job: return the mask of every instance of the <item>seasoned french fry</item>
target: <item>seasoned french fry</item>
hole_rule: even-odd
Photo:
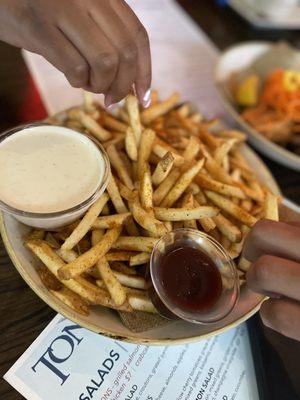
[[[129,264],[130,266],[134,266],[144,264],[150,261],[150,253],[146,252],[143,252],[139,253],[130,257]]]
[[[125,286],[138,289],[146,289],[146,283],[145,279],[137,275],[127,275],[123,273],[116,271],[114,271],[114,274],[120,283],[121,283]]]
[[[73,262],[78,256],[77,252],[73,250],[67,250],[60,248],[55,251],[58,256],[60,257],[67,263]]]
[[[100,217],[97,218],[94,222],[92,226],[93,229],[109,229],[114,227],[123,225],[127,221],[131,214],[129,212],[127,213],[126,213],[111,215]]]
[[[216,162],[213,158],[209,158],[211,159],[206,159],[205,167],[210,175],[214,178],[214,179],[226,184],[232,185],[234,180],[236,180],[225,171],[223,167]]]
[[[276,196],[269,192],[267,192],[266,196],[265,205],[264,203],[265,218],[268,219],[276,221],[280,220],[279,219],[278,201]]]
[[[206,196],[213,202],[216,206],[225,211],[236,219],[239,220],[249,227],[253,226],[257,221],[258,220],[240,207],[233,203],[232,201],[225,197],[220,195],[220,194],[210,191],[205,191]]]
[[[240,204],[241,208],[243,208],[245,211],[250,212],[251,212],[253,205],[252,201],[250,200],[242,200]]]
[[[25,244],[45,265],[61,282],[65,286],[92,304],[99,304],[111,307],[111,302],[109,296],[104,293],[98,288],[94,285],[82,277],[78,277],[75,279],[66,280],[59,278],[58,273],[59,269],[67,265],[63,261],[45,241],[37,239],[26,240]]]
[[[112,174],[111,174],[109,182],[107,187],[107,191],[114,206],[116,210],[119,214],[128,212],[128,210],[121,196],[117,185],[115,179]],[[139,233],[137,228],[131,216],[125,222],[125,226],[128,233],[133,236],[137,236]]]
[[[134,310],[135,310],[152,313],[157,314],[157,310],[156,309],[148,297],[146,293],[144,294],[128,293],[128,294],[128,302]]]
[[[114,302],[117,306],[121,306],[126,300],[126,292],[115,275],[117,273],[112,271],[108,263],[105,258],[103,258],[97,262],[97,267],[101,277],[105,284],[107,289],[111,296]]]
[[[128,125],[118,120],[112,116],[106,113],[105,112],[102,116],[103,124],[105,127],[117,132],[126,133],[128,126]]]
[[[128,251],[109,251],[106,255],[106,260],[110,262],[117,261],[129,261],[133,255],[137,254],[136,253]]]
[[[232,242],[238,242],[242,239],[242,234],[239,228],[236,226],[229,220],[220,213],[220,214],[214,217],[213,218],[213,219],[221,233],[226,237]]]
[[[199,222],[205,232],[209,232],[216,228],[216,224],[212,218],[210,217],[204,217],[199,219]],[[206,203],[206,201],[202,203],[200,203],[196,200],[198,199],[194,199],[194,206],[198,206],[205,205]]]
[[[64,243],[61,247],[65,250],[69,250],[73,248],[85,235],[89,231],[93,225],[104,206],[108,202],[109,198],[108,194],[104,193],[90,208],[85,215],[78,225]]]
[[[117,240],[113,245],[112,248],[122,250],[136,251],[143,252],[151,252],[154,246],[158,240],[157,238],[140,236],[138,237],[120,236]]]
[[[48,232],[46,235],[45,240],[50,246],[51,247],[55,249],[61,248],[60,247],[60,246],[58,242],[51,232]]]
[[[89,315],[89,311],[88,304],[84,299],[77,294],[66,287],[62,287],[59,291],[51,289],[50,288],[50,292],[57,298],[69,307],[80,314],[85,316]]]
[[[237,130],[223,130],[218,133],[218,137],[219,136],[226,138],[233,138],[238,140],[238,142],[242,142],[246,141],[247,137],[244,133]]]
[[[111,262],[110,265],[112,269],[112,270],[128,275],[137,275],[137,273],[135,269],[131,267],[129,267],[125,264],[122,262],[117,261],[115,262]]]
[[[116,278],[109,265],[106,259],[102,258],[97,262],[96,266],[103,281],[114,302],[117,306],[121,306],[126,300],[126,293],[123,287]],[[102,239],[102,231],[98,234],[96,230],[92,238],[92,245],[94,246],[98,244]]]
[[[153,201],[155,205],[159,205],[171,189],[179,177],[180,177],[181,173],[179,168],[173,168],[166,178],[164,179],[156,189],[153,194]]]
[[[188,103],[185,103],[183,104],[179,107],[176,109],[176,111],[181,117],[185,118],[189,116],[190,111],[190,107]]]
[[[231,197],[236,197],[241,199],[245,199],[245,195],[243,191],[243,190],[238,187],[225,184],[218,181],[214,180],[206,175],[200,173],[195,177],[195,181],[201,188],[209,190]]]
[[[129,118],[130,124],[130,125],[134,134],[135,140],[137,144],[139,144],[142,131],[142,128],[140,118],[138,101],[136,97],[130,94],[126,98],[126,106]]]
[[[137,223],[152,234],[155,237],[159,237],[166,233],[166,229],[162,222],[155,219],[152,214],[144,210],[141,206],[139,202],[137,196],[133,201],[129,203],[132,214]]]
[[[61,289],[62,288],[62,284],[53,273],[48,270],[44,265],[41,265],[37,270],[37,272],[42,282],[48,290],[52,290],[57,291]]]
[[[138,156],[137,145],[135,135],[133,129],[130,127],[127,128],[125,139],[125,145],[126,151],[130,159],[134,161],[137,161]]]
[[[96,108],[94,103],[93,94],[94,93],[89,92],[84,90],[83,93],[83,107],[85,112],[89,113],[94,112]]]
[[[153,206],[153,191],[151,179],[151,172],[148,163],[145,163],[142,173],[141,178],[139,190],[141,204],[143,208],[147,211],[148,211],[152,210]]]
[[[192,136],[189,141],[187,146],[186,147],[184,153],[183,151],[183,156],[186,161],[191,161],[195,159],[200,150],[200,143],[197,137]]]
[[[46,232],[43,230],[38,229],[34,229],[34,230],[30,232],[26,239],[41,239],[41,240],[45,238]]]
[[[174,162],[174,157],[171,152],[167,152],[161,159],[158,163],[153,173],[152,177],[152,181],[153,185],[157,186],[167,177],[173,166]]]
[[[79,109],[73,109],[69,111],[69,116],[74,119],[79,121],[93,136],[101,141],[105,141],[110,139],[111,137],[111,133],[99,125],[97,121],[94,120],[91,116],[87,114],[83,111]]]
[[[204,159],[199,160],[201,161],[196,162],[196,164],[191,167],[180,176],[173,187],[166,196],[161,203],[162,208],[163,207],[170,207],[176,202],[196,176],[204,165]]]
[[[131,178],[126,169],[126,167],[124,163],[116,149],[115,145],[111,145],[107,147],[107,153],[109,157],[111,163],[118,175],[121,180],[129,189],[133,190],[134,186]]]
[[[163,115],[164,115],[174,107],[178,101],[180,97],[181,96],[177,93],[173,93],[168,99],[163,102],[155,104],[144,110],[143,111],[141,115],[141,119],[143,124],[148,125],[157,118]]]
[[[146,129],[141,133],[139,146],[138,151],[138,158],[137,165],[139,177],[139,180],[141,180],[141,175],[144,170],[144,166],[146,162],[148,162],[152,149],[152,148],[156,135],[154,131],[150,129]]]
[[[179,166],[183,164],[184,160],[182,156],[178,154],[177,150],[160,139],[156,138],[152,150],[154,154],[160,158],[162,158],[169,152],[173,155],[174,159],[174,165]]]
[[[223,144],[217,148],[214,153],[214,160],[220,165],[221,165],[224,159],[224,158],[230,151],[237,142],[237,140],[235,139],[230,139],[226,141]]]
[[[216,208],[208,206],[200,206],[193,209],[177,208],[167,208],[155,207],[154,212],[155,216],[160,220],[165,221],[183,221],[188,220],[199,219],[205,217],[212,217],[217,215],[219,211]]]
[[[188,193],[183,197],[182,204],[182,208],[193,209],[194,207],[194,200],[193,195],[192,193]],[[184,221],[184,227],[187,228],[193,229],[197,229],[197,225],[196,220],[188,220]]]
[[[120,234],[122,229],[121,227],[117,227],[111,229],[107,231],[100,243],[99,243],[70,263],[61,267],[58,272],[59,277],[66,280],[73,278],[79,275],[90,268],[102,257],[107,253]]]

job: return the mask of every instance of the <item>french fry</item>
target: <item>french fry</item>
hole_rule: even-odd
[[[158,138],[157,137],[153,145],[153,149],[152,150],[154,154],[160,158],[162,158],[169,152],[173,155],[174,159],[174,165],[179,166],[183,164],[184,160],[184,158],[179,154],[175,148],[169,145],[162,140]]]
[[[232,242],[238,242],[241,240],[242,236],[240,229],[229,220],[220,213],[220,214],[214,217],[213,218],[214,221],[217,227],[223,235],[227,238]]]
[[[141,119],[143,124],[148,125],[157,118],[163,115],[164,115],[173,108],[178,101],[180,97],[181,96],[177,93],[173,93],[168,99],[163,102],[155,104],[144,110],[143,111],[141,115]]]
[[[131,94],[127,96],[125,101],[126,103],[127,112],[129,117],[130,125],[134,134],[135,140],[137,144],[139,144],[142,131],[142,128],[140,118],[138,101],[136,97]]]
[[[115,272],[112,271],[108,263],[105,258],[103,258],[97,262],[97,267],[101,277],[106,287],[112,298],[112,299],[117,306],[121,306],[126,300],[126,292],[115,275]]]
[[[128,293],[128,302],[134,310],[145,312],[147,312],[157,314],[157,310],[156,309],[149,298],[148,297],[146,293],[144,294],[129,293],[131,292]]]
[[[114,271],[114,274],[117,279],[122,285],[133,288],[140,289],[146,289],[146,283],[145,279],[137,275],[129,275],[116,271]]]
[[[177,180],[180,176],[181,172],[179,168],[173,168],[166,178],[164,179],[156,189],[153,194],[153,201],[155,205],[159,205],[174,185]]]
[[[119,214],[128,212],[128,210],[121,196],[117,185],[115,179],[112,174],[111,174],[109,182],[107,187],[107,191],[114,206],[116,210]],[[137,228],[131,216],[125,222],[125,226],[128,233],[133,236],[137,236],[139,233]]]
[[[151,252],[154,246],[158,240],[157,238],[147,237],[139,236],[141,237],[120,236],[117,241],[113,244],[112,248],[120,250],[136,251],[143,252]]]
[[[131,214],[128,212],[126,213],[118,214],[105,216],[96,218],[92,226],[93,229],[109,229],[114,227],[123,225],[127,221]]]
[[[109,251],[106,255],[106,260],[110,262],[117,261],[129,261],[132,256],[136,254],[135,252],[125,251]]]
[[[57,290],[49,289],[53,296],[54,296],[69,307],[80,314],[85,316],[89,315],[89,311],[88,304],[84,299],[77,294],[66,287],[63,287],[59,290]]]
[[[193,209],[179,208],[169,208],[155,207],[154,212],[155,216],[160,220],[165,221],[183,221],[188,220],[199,219],[205,217],[212,217],[217,215],[219,211],[216,208],[208,206],[200,206]]]
[[[240,207],[233,203],[232,201],[225,197],[220,195],[220,194],[210,191],[205,191],[206,196],[218,207],[222,210],[226,211],[229,215],[233,216],[236,219],[242,222],[246,225],[250,227],[254,225],[257,221],[258,220]]]
[[[60,248],[55,251],[58,256],[60,257],[67,263],[73,262],[78,256],[78,254],[76,251],[72,250],[67,250]]]
[[[125,152],[121,151],[119,151],[119,155],[126,169],[127,175],[131,177],[132,181],[134,181],[133,172],[133,163],[135,162],[131,162],[131,161]]]
[[[25,242],[26,247],[28,247],[45,265],[50,271],[54,275],[59,279],[62,284],[92,304],[100,304],[104,305],[109,304],[109,298],[103,297],[103,292],[99,290],[96,286],[92,284],[82,277],[79,277],[75,279],[65,280],[60,278],[58,274],[59,269],[67,265],[63,261],[46,242],[38,239],[30,239]]]
[[[200,143],[197,137],[192,136],[189,141],[183,153],[183,156],[186,161],[191,161],[195,159],[200,150]]]
[[[218,133],[218,137],[219,136],[226,138],[233,138],[238,140],[238,142],[245,142],[247,138],[245,134],[244,133],[237,130],[223,130]]]
[[[185,103],[183,104],[177,108],[176,112],[182,117],[185,118],[189,116],[190,111],[190,107],[188,103]]]
[[[129,264],[130,266],[134,266],[144,264],[150,261],[150,253],[146,252],[143,252],[139,253],[130,257]]]
[[[145,163],[142,174],[140,184],[139,191],[141,204],[143,208],[147,211],[151,211],[153,207],[153,191],[151,177],[151,172],[148,163]]]
[[[204,159],[199,160],[201,161],[196,162],[196,164],[191,167],[180,176],[173,187],[166,196],[161,203],[162,208],[163,207],[170,207],[176,202],[196,176],[204,165]]]
[[[226,172],[223,167],[216,162],[213,158],[209,158],[211,159],[206,159],[205,167],[208,172],[214,179],[226,184],[232,185],[233,184],[235,179]]]
[[[111,164],[116,171],[118,175],[121,180],[129,189],[133,190],[134,186],[131,178],[126,169],[126,167],[124,163],[116,149],[115,145],[111,145],[106,148]]]
[[[273,221],[278,221],[279,219],[278,201],[276,196],[269,192],[267,192],[264,206],[265,216],[266,219],[275,220]]]
[[[159,97],[158,90],[154,89],[151,92],[151,104],[153,105],[158,103],[159,101]]]
[[[125,139],[125,145],[126,151],[130,159],[134,161],[137,161],[138,156],[137,145],[135,135],[133,129],[130,127],[127,128]]]
[[[69,116],[74,119],[79,121],[94,137],[101,141],[105,141],[110,139],[111,137],[111,133],[102,127],[90,116],[83,111],[79,109],[73,109],[69,111]]]
[[[135,269],[131,267],[129,267],[123,262],[117,261],[113,261],[115,262],[111,262],[110,265],[112,269],[112,270],[128,275],[137,275],[137,273]]]
[[[45,238],[46,232],[43,230],[37,229],[33,229],[35,230],[32,230],[29,234],[26,239],[41,239],[41,240]]]
[[[171,152],[167,152],[161,159],[156,166],[152,176],[152,181],[153,185],[157,186],[167,177],[173,166],[174,162],[174,157]]]
[[[45,240],[50,246],[51,247],[55,249],[61,248],[60,247],[60,246],[58,242],[51,232],[47,232],[45,239]]]
[[[128,125],[122,122],[110,115],[106,113],[105,112],[102,116],[103,125],[107,128],[109,128],[109,129],[117,132],[126,133],[128,126]]]
[[[204,217],[199,219],[199,222],[205,232],[209,232],[216,228],[216,224],[212,218],[210,217]],[[194,206],[198,207],[206,204],[206,201],[202,203],[200,203],[196,200],[198,199],[194,199]]]
[[[242,200],[240,204],[240,207],[244,209],[245,211],[250,212],[251,212],[253,205],[252,201],[247,199],[243,200]]]
[[[150,129],[146,129],[141,133],[139,146],[138,151],[138,158],[137,165],[139,176],[139,180],[141,180],[141,175],[144,169],[144,166],[146,162],[148,162],[152,149],[152,148],[156,135],[154,131]]]
[[[126,293],[123,287],[116,278],[109,265],[106,259],[102,258],[97,262],[96,266],[103,281],[114,302],[117,306],[121,306],[126,300]],[[92,245],[94,246],[98,244],[102,239],[102,231],[93,231],[94,235],[92,237]]]
[[[202,114],[198,112],[196,113],[194,113],[189,117],[189,121],[193,123],[197,124],[203,121],[203,117],[204,118]]]
[[[194,209],[194,201],[193,194],[191,193],[187,193],[184,197],[182,201],[182,208]],[[197,225],[196,220],[188,220],[184,221],[184,227],[187,228],[193,229],[197,229]]]
[[[129,203],[132,214],[137,223],[152,234],[155,237],[159,237],[166,233],[166,229],[161,221],[156,220],[151,213],[148,212],[142,208],[139,202],[137,196],[133,201]]]
[[[220,165],[221,165],[225,157],[230,151],[237,142],[237,140],[235,139],[230,139],[226,141],[223,144],[217,148],[214,153],[214,160]]]
[[[41,265],[37,270],[37,272],[42,282],[48,290],[52,290],[57,291],[61,289],[62,288],[62,284],[53,273],[48,270],[44,265]]]
[[[109,198],[108,194],[104,193],[90,208],[84,216],[78,225],[64,243],[61,247],[65,250],[69,250],[73,248],[85,235],[89,231],[93,225],[104,206],[108,202]]]
[[[224,195],[230,197],[236,197],[240,199],[245,199],[245,194],[242,189],[238,187],[225,184],[215,180],[202,173],[200,173],[195,177],[195,181],[201,188],[216,192]]]
[[[59,277],[66,280],[73,278],[79,275],[90,268],[102,257],[107,253],[119,236],[121,232],[122,228],[121,227],[117,227],[111,229],[107,231],[100,243],[99,243],[70,263],[61,267],[58,272]]]
[[[94,112],[96,109],[94,102],[93,95],[93,93],[89,92],[84,90],[83,93],[83,107],[85,112],[90,113]]]

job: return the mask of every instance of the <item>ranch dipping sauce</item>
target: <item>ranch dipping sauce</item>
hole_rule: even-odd
[[[33,128],[28,128],[20,131],[5,139],[0,145],[0,200],[12,207],[23,211],[39,213],[51,213],[69,209],[81,203],[90,197],[96,190],[103,177],[105,167],[103,158],[94,143],[84,136],[70,130],[63,130],[48,126]]]

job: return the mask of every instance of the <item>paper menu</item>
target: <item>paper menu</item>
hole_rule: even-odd
[[[34,400],[119,400],[246,400],[259,400],[247,330],[245,325],[210,339],[193,344],[176,346],[149,346],[130,344],[117,341],[93,333],[58,315],[7,373],[4,378],[27,399]]]
[[[153,82],[152,87],[159,89],[162,99],[177,89],[182,94],[182,98],[191,101],[197,105],[202,112],[209,117],[224,114],[224,110],[218,97],[213,81],[213,71],[218,51],[205,35],[173,0],[128,0],[128,4],[131,6],[147,29],[150,37],[153,63]],[[24,56],[46,107],[51,114],[81,103],[82,99],[81,91],[70,86],[62,73],[57,70],[40,56],[25,51]]]

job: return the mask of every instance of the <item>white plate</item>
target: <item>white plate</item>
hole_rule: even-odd
[[[266,29],[283,29],[296,30],[300,29],[300,6],[297,6],[289,12],[276,15],[276,18],[267,15],[263,15],[256,10],[245,0],[230,0],[229,5],[233,9],[250,23],[258,27]]]
[[[74,312],[56,298],[51,295],[41,282],[36,272],[35,267],[38,263],[37,259],[23,246],[23,239],[30,229],[16,220],[10,215],[1,213],[0,216],[0,225],[2,237],[7,250],[16,268],[23,278],[36,294],[52,308],[69,319],[74,321],[84,327],[93,331],[116,339],[139,343],[155,345],[169,345],[197,341],[223,332],[243,322],[257,312],[263,299],[263,297],[247,290],[244,286],[241,291],[241,295],[237,305],[233,313],[220,323],[208,325],[196,325],[183,322],[172,322],[167,325],[141,333],[133,333],[124,326],[116,313],[108,309],[103,308],[99,306],[93,308],[89,316],[84,317]],[[279,189],[271,174],[263,163],[253,151],[244,145],[241,151],[249,163],[257,173],[259,179],[267,185],[274,193],[279,194]]]
[[[268,42],[249,42],[237,45],[236,45],[223,52],[218,61],[215,70],[215,83],[219,94],[225,106],[231,115],[240,126],[244,130],[248,133],[249,140],[251,144],[265,155],[275,161],[287,167],[300,171],[300,156],[297,155],[268,140],[261,134],[242,119],[234,102],[226,89],[226,83],[233,73],[239,72],[252,64],[256,58],[260,56],[270,49],[272,44]]]

